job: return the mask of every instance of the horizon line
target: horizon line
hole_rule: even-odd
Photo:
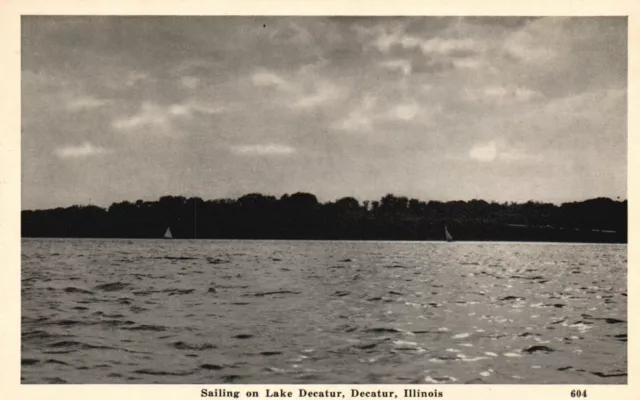
[[[386,196],[391,195],[397,198],[406,198],[409,200],[416,200],[426,203],[434,202],[445,203],[460,202],[483,201],[489,204],[524,204],[531,202],[542,204],[550,204],[556,206],[560,206],[564,204],[585,202],[590,200],[605,199],[620,203],[628,202],[627,198],[621,199],[617,199],[607,196],[600,196],[585,198],[581,200],[569,200],[560,202],[544,201],[532,199],[516,201],[510,200],[501,201],[495,200],[489,200],[480,198],[448,200],[443,200],[431,199],[425,200],[420,198],[403,195],[397,195],[392,193],[388,193],[375,200],[367,199],[362,200],[354,196],[344,196],[329,200],[323,201],[319,199],[317,195],[311,192],[300,191],[296,191],[291,193],[284,193],[279,196],[273,194],[256,192],[249,192],[236,197],[221,197],[206,199],[196,195],[195,196],[175,195],[168,194],[162,195],[153,200],[146,200],[142,199],[130,200],[126,199],[117,201],[112,201],[108,206],[102,206],[90,203],[73,204],[64,206],[58,206],[47,208],[21,208],[20,212],[27,211],[38,211],[51,210],[59,208],[67,208],[75,206],[86,207],[98,207],[106,210],[112,205],[127,202],[134,204],[139,201],[148,202],[156,202],[165,197],[184,197],[187,201],[195,198],[206,202],[229,199],[230,200],[237,200],[245,196],[254,194],[266,197],[275,197],[276,200],[281,200],[285,195],[290,196],[297,194],[310,194],[316,197],[319,204],[328,204],[346,198],[354,198],[361,206],[366,201],[371,202],[380,200]]]

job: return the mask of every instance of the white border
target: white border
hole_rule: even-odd
[[[640,161],[632,156],[638,153],[637,114],[631,111],[640,109],[638,78],[640,74],[639,50],[640,34],[638,24],[640,1],[626,0],[539,0],[535,1],[493,0],[478,1],[446,0],[417,1],[397,0],[390,1],[334,0],[246,0],[234,1],[176,0],[138,1],[26,0],[0,0],[0,127],[0,332],[0,397],[22,399],[106,399],[117,396],[139,399],[199,399],[201,388],[239,390],[288,387],[316,389],[328,387],[345,391],[357,387],[397,389],[413,387],[428,391],[434,389],[442,391],[447,399],[475,398],[536,399],[570,399],[571,389],[587,388],[589,399],[640,399],[638,358],[640,347],[633,333],[639,331],[638,318],[633,318],[633,310],[640,309],[634,290],[639,284],[636,261],[640,259],[636,245],[637,237],[638,208],[635,201],[637,185],[635,172],[640,170]],[[20,385],[20,104],[20,15],[53,15],[428,15],[558,15],[567,16],[588,15],[595,16],[606,15],[629,16],[628,161],[629,237],[628,254],[628,356],[628,385],[218,385]]]

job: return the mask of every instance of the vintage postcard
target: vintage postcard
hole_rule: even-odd
[[[453,398],[495,396],[509,398],[633,398],[632,281],[633,251],[629,201],[633,196],[633,93],[637,95],[636,8],[631,2],[585,2],[582,10],[561,2],[520,9],[504,1],[488,5],[402,2],[395,4],[331,2],[218,2],[104,3],[103,8],[76,2],[48,3],[4,4],[3,59],[7,60],[3,114],[8,122],[0,144],[4,274],[3,382],[16,398],[80,398],[119,395],[147,398]]]

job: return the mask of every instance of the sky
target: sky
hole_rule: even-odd
[[[467,17],[47,17],[22,16],[22,209],[39,209],[88,203],[105,207],[116,201],[155,200],[164,195],[198,196],[204,199],[233,198],[256,192],[278,196],[301,191],[315,193],[322,202],[349,196],[362,200],[376,200],[388,193],[426,200],[544,201],[558,203],[600,197],[627,198],[627,19],[622,17]]]

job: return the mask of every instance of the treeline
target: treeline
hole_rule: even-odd
[[[346,197],[332,202],[320,203],[314,194],[306,193],[286,194],[279,198],[255,193],[245,195],[237,199],[221,199],[205,201],[201,199],[170,196],[161,197],[158,201],[143,201],[114,203],[106,209],[91,205],[43,210],[22,210],[22,237],[144,238],[160,238],[169,226],[174,238],[275,239],[420,240],[443,240],[445,224],[456,240],[608,242],[627,243],[627,202],[601,198],[557,205],[531,201],[524,203],[499,203],[480,200],[443,202],[437,201],[422,201],[388,194],[379,200],[359,202],[356,198]]]

